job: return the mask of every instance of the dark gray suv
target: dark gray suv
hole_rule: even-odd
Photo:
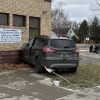
[[[76,72],[77,68],[79,64],[79,50],[78,50],[74,41],[70,39],[66,38],[60,38],[62,37],[56,38],[50,38],[46,36],[37,36],[39,37],[35,37],[27,44],[26,45],[23,49],[22,54],[22,58],[23,60],[35,65],[35,71],[38,72],[38,73],[43,71],[44,67],[45,67],[57,70],[64,70],[69,69],[73,72]]]

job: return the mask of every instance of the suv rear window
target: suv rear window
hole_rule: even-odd
[[[74,41],[73,40],[65,39],[51,39],[50,42],[50,46],[56,48],[75,48],[76,46]]]

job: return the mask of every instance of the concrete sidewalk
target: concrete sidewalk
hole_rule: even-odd
[[[30,69],[16,71],[0,72],[0,100],[55,100],[62,97],[72,94],[72,92],[56,87],[54,85],[47,81],[46,83],[42,82],[44,79],[48,78],[42,75],[39,75],[34,73],[33,69],[28,68]]]
[[[34,73],[33,69],[29,68],[25,68],[27,69],[13,71],[1,72],[0,73],[0,100],[100,100],[100,87],[96,87],[92,89],[86,89],[81,91],[79,90],[74,90],[72,89],[59,87],[55,86],[55,85],[52,80],[47,77],[47,74],[46,77],[44,73],[44,75],[41,75]]]

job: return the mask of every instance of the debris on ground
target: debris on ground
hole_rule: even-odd
[[[9,70],[19,70],[24,68],[31,67],[29,65],[25,64],[0,64],[0,71]]]

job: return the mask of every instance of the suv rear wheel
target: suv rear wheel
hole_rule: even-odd
[[[77,71],[77,67],[73,68],[72,67],[71,72],[74,73]]]
[[[35,63],[35,72],[38,73],[42,73],[43,72],[43,68],[40,63],[38,58],[36,58]]]

